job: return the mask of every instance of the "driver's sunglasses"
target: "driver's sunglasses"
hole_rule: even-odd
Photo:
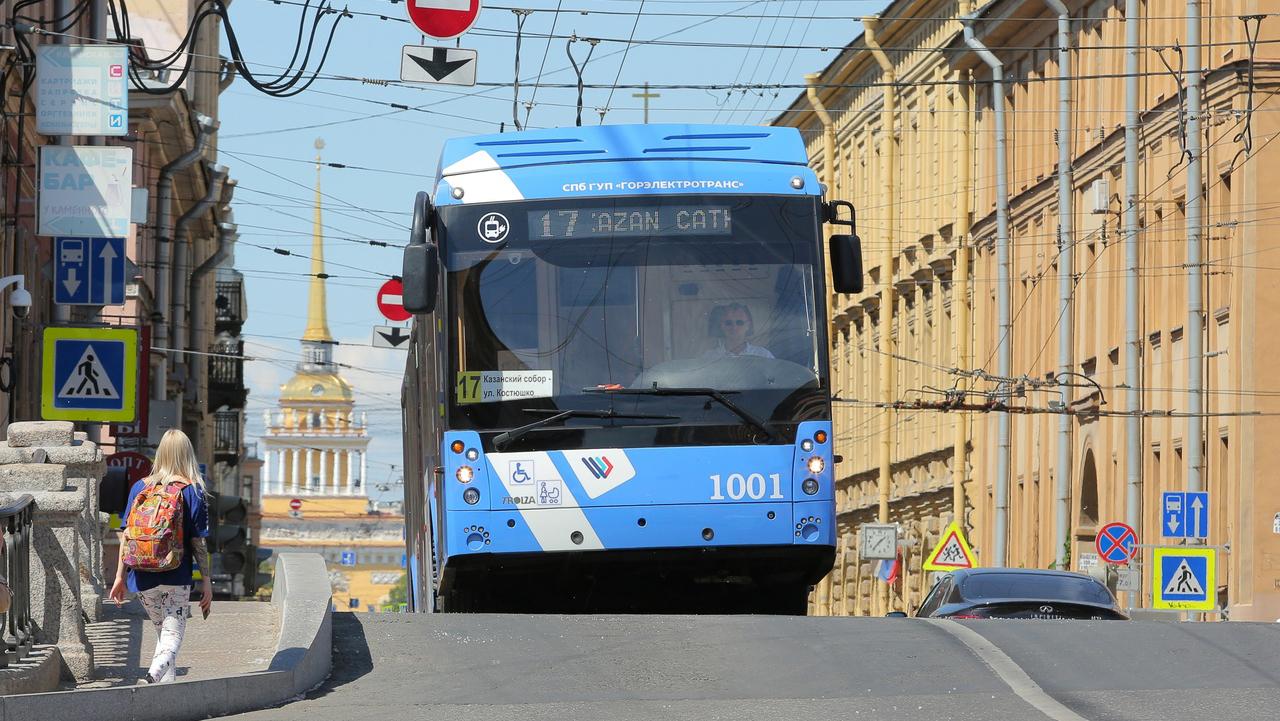
[[[734,326],[735,325],[740,327],[746,325],[747,321],[742,319],[726,319],[722,321],[722,325],[726,327]]]

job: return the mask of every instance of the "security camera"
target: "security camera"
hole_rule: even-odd
[[[10,304],[14,317],[20,319],[26,318],[30,313],[32,302],[31,294],[24,288],[17,288],[10,294]]]

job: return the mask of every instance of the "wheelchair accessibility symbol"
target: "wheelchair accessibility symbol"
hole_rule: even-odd
[[[512,483],[521,484],[528,483],[536,479],[534,460],[519,460],[510,462],[510,478]]]

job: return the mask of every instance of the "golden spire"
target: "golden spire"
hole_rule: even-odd
[[[316,154],[316,182],[311,270],[312,277],[310,283],[308,318],[303,341],[329,342],[333,340],[327,325],[326,291],[324,280],[321,276],[324,272],[323,237],[322,227],[320,182],[321,162],[320,152],[325,146],[324,141],[318,138],[315,142]]]

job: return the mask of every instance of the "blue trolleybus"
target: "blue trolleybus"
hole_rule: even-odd
[[[435,193],[418,193],[403,273],[405,306],[416,315],[403,390],[407,536],[412,606],[419,611],[696,611],[804,613],[809,587],[832,568],[836,540],[826,306],[827,282],[842,293],[860,290],[861,264],[851,205],[826,202],[795,128],[641,125],[552,129],[449,140],[444,146]],[[824,271],[823,223],[847,227],[830,239],[831,282]]]

